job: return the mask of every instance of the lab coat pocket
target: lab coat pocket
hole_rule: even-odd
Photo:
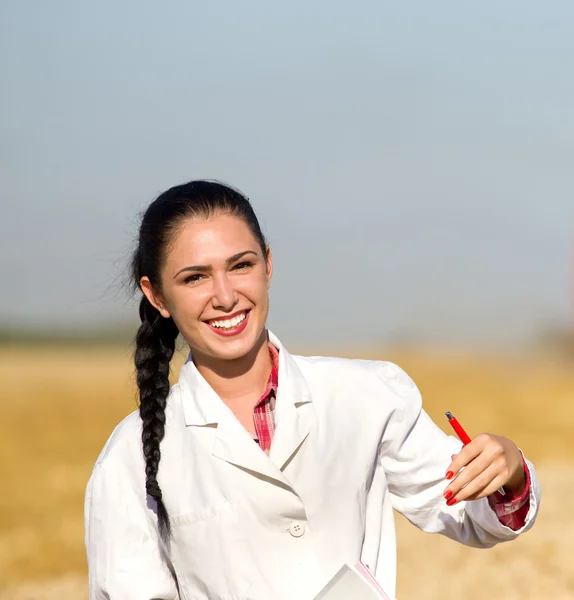
[[[224,503],[171,518],[172,534],[171,556],[174,565],[182,599],[189,600],[243,600],[252,582],[253,566],[249,560],[248,528],[239,505],[229,502]]]

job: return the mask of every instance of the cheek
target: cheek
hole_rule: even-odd
[[[268,283],[267,278],[263,275],[259,275],[247,281],[245,281],[241,291],[249,298],[258,304],[267,302],[268,296]]]
[[[191,320],[199,317],[203,313],[210,296],[205,290],[189,288],[182,288],[172,295],[171,302],[172,313],[175,319],[182,322]]]

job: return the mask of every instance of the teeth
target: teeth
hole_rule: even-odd
[[[230,319],[224,320],[211,320],[210,323],[211,326],[221,328],[225,328],[227,329],[235,327],[241,323],[246,317],[246,313],[244,312]]]

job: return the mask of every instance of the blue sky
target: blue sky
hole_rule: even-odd
[[[382,343],[415,338],[430,343],[519,343],[548,326],[571,323],[574,263],[574,4],[569,2],[403,3],[377,2],[162,2],[101,0],[98,4],[58,1],[2,1],[0,61],[4,89],[0,102],[0,170],[3,214],[0,223],[0,322],[78,327],[135,316],[135,309],[118,284],[133,243],[138,214],[155,195],[174,184],[201,177],[222,179],[240,188],[251,198],[276,255],[270,325],[285,341]]]

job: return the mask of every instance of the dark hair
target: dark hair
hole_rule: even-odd
[[[217,182],[199,180],[173,187],[163,193],[152,202],[143,215],[140,227],[137,245],[131,261],[131,276],[134,289],[140,289],[140,278],[147,276],[155,290],[161,291],[161,271],[169,246],[178,228],[188,218],[208,218],[221,213],[234,215],[244,220],[259,243],[265,259],[267,246],[256,216],[248,199],[237,190]],[[175,350],[175,343],[179,332],[172,318],[164,318],[142,293],[139,309],[141,324],[135,338],[135,360],[142,424],[142,443],[146,476],[146,493],[156,501],[159,533],[162,541],[168,541],[170,536],[169,520],[157,479],[159,465],[161,456],[160,445],[165,433],[165,407],[170,388],[169,379],[169,365]]]

